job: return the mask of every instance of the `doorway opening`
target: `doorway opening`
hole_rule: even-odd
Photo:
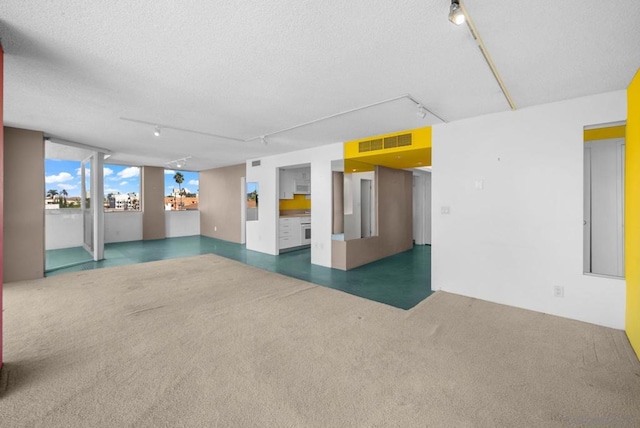
[[[584,192],[583,207],[584,211],[583,232],[583,273],[619,277],[624,277],[625,272],[624,259],[624,176],[625,154],[624,123],[614,126],[585,127],[584,158]]]

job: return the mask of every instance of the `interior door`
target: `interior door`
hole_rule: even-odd
[[[585,196],[584,200],[585,226],[585,272],[620,277],[624,276],[624,159],[624,140],[618,139],[592,141],[585,144]]]
[[[91,254],[94,261],[102,260],[104,257],[104,229],[103,188],[103,153],[95,152],[81,163],[81,207],[83,223],[83,244],[85,249]]]
[[[592,270],[591,265],[591,151],[590,147],[584,147],[584,185],[583,210],[584,214],[583,229],[583,239],[584,243],[583,248],[583,271],[589,274]]]

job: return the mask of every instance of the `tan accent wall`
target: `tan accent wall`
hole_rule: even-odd
[[[160,167],[143,166],[141,180],[142,194],[143,228],[143,240],[163,239],[166,237],[165,228],[164,197],[164,168]]]
[[[344,173],[334,171],[332,174],[332,196],[333,200],[332,219],[332,234],[339,234],[344,233]]]
[[[347,270],[411,249],[413,245],[412,215],[413,211],[413,181],[412,172],[376,166],[376,198],[378,205],[378,236],[345,241],[332,241],[332,267],[343,270]]]
[[[199,176],[200,184],[200,209],[200,230],[202,235],[238,243],[241,243],[241,179],[246,176],[246,164],[201,171]]]
[[[4,127],[4,193],[7,197],[4,206],[4,245],[3,276],[5,282],[42,278],[44,274],[44,213],[45,197],[44,174],[44,137],[42,132]]]

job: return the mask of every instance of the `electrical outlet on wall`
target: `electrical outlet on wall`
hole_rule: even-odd
[[[554,297],[564,297],[564,288],[565,287],[556,285],[556,286],[553,287],[553,293]]]

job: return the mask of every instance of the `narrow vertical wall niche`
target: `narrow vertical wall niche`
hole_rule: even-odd
[[[625,144],[623,123],[614,125],[590,127],[584,131],[584,197],[583,246],[584,272],[594,274],[618,277],[624,277],[625,264],[624,259],[624,158]]]

